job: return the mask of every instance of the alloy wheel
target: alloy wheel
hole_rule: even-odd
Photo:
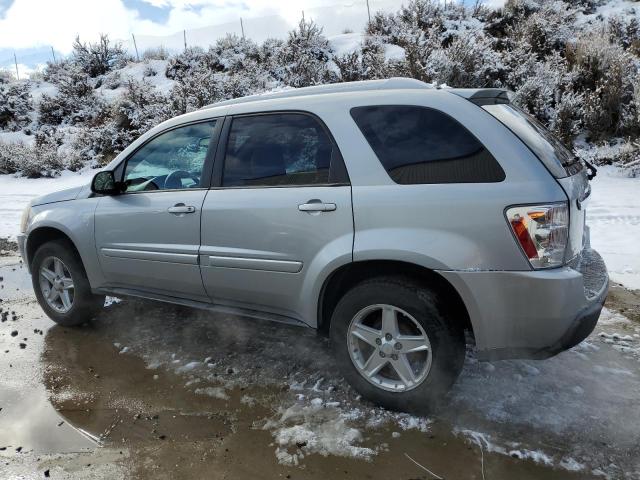
[[[64,314],[69,312],[73,305],[75,290],[72,276],[70,271],[63,261],[57,257],[52,256],[46,258],[41,265],[39,272],[39,280],[42,294],[49,306],[58,313]]]
[[[411,390],[421,384],[428,375],[431,367],[432,359],[431,343],[421,324],[412,316],[400,308],[386,304],[375,304],[360,310],[353,318],[348,328],[347,339],[350,357],[357,370],[369,383],[388,391],[399,392]]]

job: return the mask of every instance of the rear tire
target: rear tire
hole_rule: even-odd
[[[38,248],[31,263],[32,283],[37,300],[44,311],[54,322],[63,326],[75,326],[83,324],[91,320],[104,306],[105,297],[93,294],[83,266],[70,242],[63,240],[54,240],[44,244]]]
[[[347,381],[365,398],[388,409],[424,414],[432,410],[444,397],[457,378],[463,366],[465,355],[464,333],[439,305],[437,293],[407,278],[390,276],[372,279],[357,284],[342,297],[333,312],[330,329],[331,342],[339,365]],[[391,325],[398,325],[393,332]]]

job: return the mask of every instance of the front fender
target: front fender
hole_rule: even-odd
[[[29,251],[29,241],[34,238],[34,233],[44,228],[54,229],[65,235],[75,246],[80,256],[92,288],[99,288],[104,282],[102,271],[98,263],[95,246],[94,227],[94,216],[99,198],[87,198],[75,200],[42,205],[32,207],[32,213],[31,220],[26,232],[25,251]]]

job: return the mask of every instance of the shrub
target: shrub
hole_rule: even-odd
[[[25,82],[14,82],[6,84],[0,84],[0,129],[15,131],[19,130],[30,123],[29,113],[32,109],[32,103],[29,83]]]
[[[289,33],[288,38],[279,53],[278,61],[281,66],[279,79],[287,85],[294,87],[304,87],[329,82],[335,79],[328,67],[328,61],[331,55],[331,49],[328,41],[322,33],[322,28],[318,26],[312,21],[308,22],[301,20],[297,28]]]
[[[169,51],[162,45],[158,47],[153,47],[145,50],[142,55],[142,60],[168,60],[170,56]]]
[[[83,72],[93,78],[107,73],[115,68],[121,68],[131,59],[120,43],[112,44],[107,35],[101,34],[97,43],[84,43],[80,41],[79,37],[76,37],[73,45],[72,60]]]

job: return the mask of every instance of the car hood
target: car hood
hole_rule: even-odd
[[[81,186],[77,187],[74,187],[51,193],[36,198],[31,202],[32,206],[64,201],[75,200],[86,187],[87,186]]]

